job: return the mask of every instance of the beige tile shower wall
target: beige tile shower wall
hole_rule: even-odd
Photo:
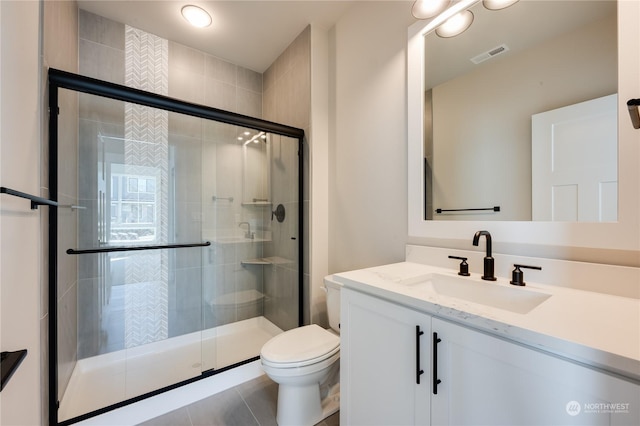
[[[265,119],[307,130],[310,119],[310,39],[311,29],[309,25],[288,47],[264,73],[264,99],[263,106]]]
[[[59,234],[58,267],[58,357],[59,363],[58,378],[58,397],[62,397],[77,359],[77,258],[64,254],[64,248],[77,246],[77,211],[69,208],[58,208],[59,229],[68,230]],[[75,2],[48,1],[42,3],[42,92],[41,105],[45,106],[48,102],[47,73],[49,67],[76,73],[78,70],[78,10]],[[77,150],[78,98],[76,94],[62,89],[59,93],[59,103],[61,112],[58,118],[58,148],[59,152],[58,177],[58,200],[63,206],[78,205],[77,170],[78,154]],[[42,424],[47,424],[48,408],[48,351],[49,347],[48,330],[49,315],[48,308],[48,249],[48,218],[46,214],[41,214],[43,230],[41,273],[41,348]],[[47,110],[43,107],[41,170],[42,196],[48,196],[49,148],[48,119]]]
[[[186,101],[201,104],[258,118],[262,116],[262,74],[236,65],[192,48],[169,41],[169,95]]]
[[[78,247],[92,247],[99,238],[96,223],[98,223],[98,166],[101,156],[98,137],[100,131],[111,136],[124,137],[124,107],[122,102],[85,94],[79,94],[78,153],[78,182],[79,204],[86,208],[78,212]],[[78,74],[119,84],[124,84],[125,46],[125,28],[123,24],[80,10],[79,15],[79,39],[78,43],[79,59]],[[101,256],[77,256],[78,266],[77,316],[79,320],[77,324],[77,342],[78,360],[97,354],[104,336],[100,331],[101,289],[98,274]],[[108,152],[116,152],[117,142],[109,141],[104,144]],[[107,335],[109,343],[115,338],[111,335]]]
[[[263,111],[264,119],[304,129],[308,136],[310,128],[311,88],[311,27],[307,26],[298,36],[265,72],[263,80],[264,88]],[[265,316],[280,325],[289,328],[297,326],[297,319],[279,309],[283,304],[292,306],[297,303],[298,291],[294,286],[297,282],[296,271],[285,266],[274,266],[274,273],[265,275],[265,291],[269,302],[265,306]],[[304,161],[304,173],[305,197],[303,201],[305,229],[299,231],[304,235],[308,236],[309,217],[308,180],[309,161],[308,144],[305,142]],[[272,187],[274,204],[291,199],[290,203],[285,205],[288,213],[297,211],[296,194],[281,193],[287,186],[274,183]],[[310,294],[309,257],[309,251],[305,249],[302,261],[304,269],[303,287],[306,296]],[[295,222],[285,220],[282,225],[273,221],[273,231],[276,236],[282,226],[288,226]],[[305,324],[310,321],[309,300],[305,300],[303,308]],[[290,283],[288,287],[283,287],[283,283]],[[287,198],[294,195],[296,198]]]
[[[170,120],[171,144],[184,146],[189,143],[196,147],[197,155],[188,157],[181,166],[176,163],[176,170],[190,170],[187,174],[176,175],[176,182],[184,189],[181,194],[198,198],[190,200],[176,200],[182,210],[175,228],[184,235],[186,230],[195,228],[196,223],[189,223],[196,213],[194,208],[197,201],[201,219],[196,225],[202,228],[202,234],[206,240],[214,239],[212,246],[206,249],[203,269],[202,291],[176,293],[175,297],[179,304],[188,307],[180,317],[196,312],[199,303],[204,309],[204,322],[200,327],[205,329],[234,322],[251,317],[262,315],[262,305],[249,313],[233,307],[220,308],[220,303],[236,293],[246,290],[256,290],[262,292],[262,268],[242,268],[239,261],[262,256],[262,244],[239,244],[216,243],[214,237],[229,237],[242,235],[242,230],[238,226],[240,222],[251,222],[252,231],[261,231],[263,222],[262,210],[242,207],[243,157],[242,144],[236,139],[242,130],[230,125],[183,116],[172,113]],[[169,42],[169,96],[187,101],[258,118],[262,117],[262,74],[239,66],[181,44]],[[194,327],[193,320],[183,327]],[[198,240],[200,236],[192,235],[191,239]],[[221,197],[214,202],[212,196]]]
[[[176,170],[182,170],[176,176],[176,208],[178,218],[174,230],[181,240],[196,241],[201,238],[200,227],[205,238],[215,235],[229,236],[242,233],[237,224],[242,221],[263,222],[261,210],[242,208],[240,202],[242,198],[242,147],[236,139],[237,133],[233,126],[220,124],[172,113],[169,117],[170,144],[175,153]],[[168,75],[169,79],[168,95],[174,98],[255,117],[262,118],[262,74],[236,65],[181,44],[169,41]],[[125,25],[81,10],[80,26],[81,30],[80,53],[81,74],[124,85]],[[258,288],[263,279],[237,267],[246,254],[236,246],[224,265],[210,264],[205,260],[205,302],[229,292]],[[202,294],[172,291],[171,304],[185,308],[176,315],[182,319],[200,310]],[[177,276],[188,278],[184,280],[199,286],[199,278],[195,280],[197,266],[187,259],[189,253],[177,252]],[[81,358],[95,352],[95,330],[98,325],[88,325],[85,335],[80,340]],[[171,327],[171,335],[178,334],[200,326],[200,314],[190,320],[181,321],[180,328]],[[109,111],[106,119],[113,123],[122,122],[119,112],[113,111],[96,99],[87,99],[102,111]],[[88,288],[87,295],[79,294],[79,306],[89,306],[93,296],[90,289],[96,286],[88,281],[83,287]],[[211,202],[213,195],[234,198],[234,202]],[[86,118],[101,126],[96,120],[105,120],[105,115]],[[80,234],[87,235],[94,231],[84,228]],[[96,276],[93,271],[87,270],[87,278]],[[262,257],[261,251],[250,257]],[[212,248],[206,257],[214,253]]]

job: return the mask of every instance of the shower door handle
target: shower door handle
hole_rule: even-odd
[[[156,250],[165,249],[189,248],[196,247],[206,247],[212,244],[208,241],[199,243],[177,244],[155,245],[131,246],[111,246],[99,248],[85,249],[78,250],[74,249],[70,249],[66,250],[66,253],[71,255],[84,254],[107,253],[113,252],[136,251]]]

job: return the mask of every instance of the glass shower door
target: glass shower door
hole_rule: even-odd
[[[275,335],[299,325],[299,223],[298,209],[299,187],[298,140],[253,129],[210,122],[205,124],[202,161],[203,179],[203,239],[213,242],[204,261],[203,278],[204,303],[203,366],[205,370],[220,370],[258,357],[263,344]],[[280,210],[288,209],[289,217],[282,216],[280,221],[274,213],[278,204],[283,204]]]
[[[51,127],[51,169],[78,170],[58,182],[51,196],[64,206],[51,230],[59,252],[52,265],[51,310],[53,314],[51,367],[52,423],[69,423],[258,358],[262,345],[278,333],[301,325],[301,158],[301,130],[141,92],[129,93],[131,89],[78,76],[55,72],[60,87],[50,82],[51,122],[73,123],[67,128]],[[166,110],[124,101],[130,95],[148,105],[161,105]],[[270,133],[271,128],[297,137]]]
[[[202,264],[204,251],[201,224],[201,136],[187,133],[191,124],[202,128],[201,119],[87,94],[79,94],[78,174],[77,191],[77,245],[65,255],[77,257],[77,330],[62,330],[66,336],[76,334],[77,350],[61,348],[76,353],[76,366],[60,387],[61,398],[60,419],[64,420],[115,404],[201,375],[202,285]]]

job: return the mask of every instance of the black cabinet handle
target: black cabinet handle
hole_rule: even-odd
[[[416,324],[416,384],[420,385],[420,377],[424,372],[425,371],[420,368],[420,338],[424,333],[424,332],[420,330],[420,326]]]
[[[437,378],[437,354],[438,356],[437,347],[438,343],[442,341],[439,339],[435,331],[433,334],[433,394],[436,395],[437,393],[437,387],[441,382],[441,380]]]

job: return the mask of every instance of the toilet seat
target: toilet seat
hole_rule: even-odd
[[[335,355],[340,349],[340,338],[336,335],[314,324],[287,331],[273,338],[263,346],[261,353],[262,363],[271,367],[278,368],[296,368],[318,363]]]

